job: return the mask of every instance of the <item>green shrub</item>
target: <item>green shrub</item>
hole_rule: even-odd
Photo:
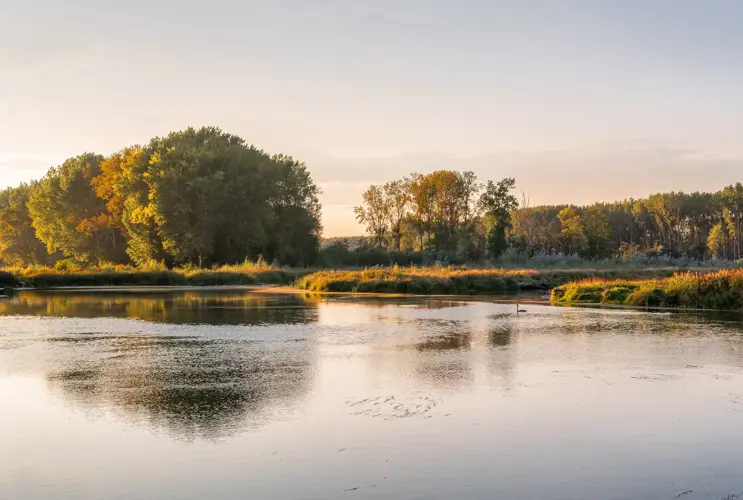
[[[743,309],[743,270],[723,270],[711,273],[677,273],[669,277],[630,281],[580,281],[566,284],[553,290],[550,300],[558,302],[608,303],[644,307],[670,307],[736,310]]]

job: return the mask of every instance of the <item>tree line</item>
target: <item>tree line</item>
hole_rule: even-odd
[[[736,260],[741,258],[743,239],[743,185],[736,183],[713,193],[691,193],[675,192],[654,194],[645,198],[587,205],[552,205],[530,206],[524,195],[520,202],[513,194],[515,183],[513,178],[479,183],[474,173],[443,170],[424,175],[415,173],[401,179],[370,187],[362,194],[362,202],[355,210],[356,217],[365,226],[372,246],[397,251],[453,251],[472,260],[496,258],[509,249],[531,256],[538,254],[577,255],[586,259],[629,258],[636,254]]]
[[[521,207],[512,214],[511,246],[529,252],[539,251],[553,253],[577,254],[589,258],[627,257],[637,253],[678,257],[686,256],[701,259],[709,258],[735,260],[741,259],[741,226],[743,222],[743,185],[736,183],[713,193],[696,192],[692,193],[675,192],[654,194],[642,199],[631,199],[609,203],[597,203],[586,206],[559,205],[551,206]]]
[[[197,129],[192,128],[150,140],[146,145],[129,146],[106,157],[99,154],[85,153],[51,168],[44,178],[0,191],[0,262],[5,265],[51,264],[62,259],[70,259],[78,263],[98,265],[103,263],[144,265],[155,262],[167,265],[209,265],[241,262],[258,256],[290,266],[308,265],[316,260],[321,236],[319,191],[304,164],[284,155],[271,155],[214,126]]]
[[[479,183],[474,173],[470,171],[439,170],[426,175],[414,173],[403,179],[388,182],[382,185],[372,185],[362,194],[362,203],[354,209],[357,220],[365,225],[371,241],[376,248],[389,248],[398,251],[405,250],[453,252],[476,260],[487,254],[498,255],[507,247],[507,233],[511,227],[511,212],[519,206],[517,200],[511,192],[515,185],[515,179],[507,178],[497,182]]]

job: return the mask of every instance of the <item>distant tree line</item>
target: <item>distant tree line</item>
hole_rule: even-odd
[[[743,185],[736,183],[714,193],[690,193],[676,192],[655,194],[643,199],[632,199],[610,203],[597,203],[586,206],[523,206],[513,212],[509,245],[528,252],[576,254],[589,258],[626,257],[638,252],[657,255],[663,254],[675,257],[689,256],[699,259],[709,258],[735,260],[741,259],[741,226],[743,222]]]
[[[424,252],[445,251],[474,260],[496,258],[509,249],[531,256],[538,254],[576,255],[587,259],[628,258],[636,254],[736,260],[741,258],[743,238],[743,185],[737,183],[714,193],[658,193],[645,198],[580,206],[570,205],[530,206],[525,196],[520,204],[512,193],[516,182],[510,177],[497,182],[478,183],[474,173],[442,170],[425,175],[413,174],[403,179],[369,187],[362,195],[362,202],[355,210],[356,217],[366,227],[371,246],[396,252],[415,251]]]
[[[85,153],[50,169],[43,179],[0,191],[0,263],[5,265],[50,264],[60,259],[71,259],[81,264],[130,263],[142,265],[155,261],[167,265],[205,265],[235,263],[258,256],[287,265],[300,266],[316,262],[321,234],[319,192],[304,164],[284,155],[270,155],[248,144],[242,139],[213,127],[193,128],[152,139],[148,144],[130,146],[108,156]]]
[[[409,249],[426,252],[435,251],[457,253],[475,261],[487,253],[498,254],[506,248],[506,233],[510,227],[510,212],[517,207],[517,199],[510,193],[514,186],[514,180],[509,178],[496,183],[490,181],[484,185],[478,182],[474,173],[445,170],[440,170],[429,174],[413,174],[403,179],[369,187],[362,195],[362,204],[354,209],[356,217],[366,227],[372,244],[378,248],[389,248],[398,251]]]

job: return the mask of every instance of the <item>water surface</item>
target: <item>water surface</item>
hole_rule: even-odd
[[[328,297],[246,292],[128,290],[124,292],[28,292],[0,304],[0,498],[183,499],[588,499],[733,499],[743,492],[743,332],[740,317],[568,308],[530,305],[517,317],[514,305],[461,299]]]

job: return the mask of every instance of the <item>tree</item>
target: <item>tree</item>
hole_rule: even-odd
[[[561,234],[564,246],[567,248],[567,253],[572,254],[580,252],[583,247],[585,240],[582,224],[582,218],[576,209],[572,206],[568,206],[561,210],[557,216],[562,227]]]
[[[126,262],[124,238],[116,226],[112,223],[105,204],[96,194],[91,183],[92,179],[100,174],[100,166],[103,156],[87,153],[77,157],[68,159],[61,165],[51,169],[42,180],[34,184],[29,195],[28,206],[30,217],[37,236],[46,246],[49,254],[59,251],[66,256],[81,262]]]
[[[388,205],[388,211],[389,225],[396,250],[400,252],[404,224],[407,218],[411,201],[410,192],[410,182],[406,179],[386,182],[383,187],[384,197]]]
[[[723,244],[729,241],[732,243],[732,250],[730,254],[731,258],[736,259],[740,258],[740,249],[737,231],[737,221],[735,216],[731,210],[727,207],[723,207],[722,214],[722,218],[724,222],[724,225],[726,240]],[[723,254],[724,256],[724,249]]]
[[[8,188],[0,192],[0,263],[10,266],[20,266],[26,264],[48,264],[53,259],[48,253],[44,244],[37,238],[27,206],[31,188],[27,183],[14,188]]]
[[[101,172],[94,182],[98,195],[105,199],[112,217],[123,228],[128,240],[128,253],[138,265],[154,260],[171,264],[197,264],[236,263],[259,255],[289,265],[307,265],[316,259],[321,231],[319,193],[304,164],[284,155],[271,156],[247,143],[241,138],[211,127],[174,132],[163,138],[154,138],[145,146],[132,146],[112,155],[102,163]]]
[[[147,264],[153,261],[173,264],[173,258],[165,252],[154,216],[154,211],[151,205],[149,180],[150,156],[152,149],[146,150],[140,145],[127,147],[105,159],[101,164],[101,174],[94,178],[92,182],[98,196],[104,200],[113,220],[120,225],[127,240],[127,253],[133,262],[139,265]]]
[[[322,228],[321,223],[321,205],[319,201],[320,190],[314,183],[305,164],[283,155],[277,155],[272,158],[273,170],[272,194],[269,200],[271,224],[267,231],[268,239],[267,255],[283,264],[293,266],[306,266],[312,264],[317,258]]]
[[[421,251],[431,247],[432,241],[432,235],[435,218],[435,210],[437,191],[437,187],[432,176],[415,173],[411,175],[410,187],[412,206],[411,221],[417,232],[419,237],[419,248]],[[424,243],[424,235],[426,238]]]
[[[606,213],[601,205],[592,205],[586,210],[584,226],[584,232],[588,248],[588,256],[594,258],[601,258],[609,255],[608,246],[611,239],[612,233]]]
[[[731,257],[741,259],[741,238],[743,238],[743,185],[739,182],[734,185],[727,186],[720,191],[718,195],[724,208],[728,211],[727,221],[728,223],[728,233],[731,238],[732,248]]]
[[[478,232],[483,229],[479,200],[479,196],[483,186],[472,171],[459,172],[460,191],[461,217],[458,239],[458,250],[469,258],[475,260],[482,257],[482,246]]]
[[[480,205],[483,211],[494,218],[497,225],[508,226],[511,224],[511,212],[518,207],[518,200],[511,192],[515,187],[515,179],[511,178],[505,178],[498,182],[488,181],[484,191],[480,197]]]
[[[382,248],[385,243],[386,236],[388,232],[388,225],[390,217],[389,212],[389,208],[383,186],[371,185],[362,195],[362,205],[354,208],[354,212],[360,223],[366,225],[367,231],[378,248]]]
[[[435,187],[434,207],[435,221],[435,245],[437,249],[451,251],[457,250],[457,233],[462,219],[464,191],[460,172],[446,170],[439,170],[430,174],[431,182]]]
[[[492,257],[497,258],[507,249],[508,245],[506,231],[511,228],[512,221],[511,212],[518,207],[518,200],[511,192],[515,187],[515,178],[506,178],[496,183],[488,181],[484,191],[480,197],[480,206],[491,221],[491,226],[488,230],[486,240],[486,250]]]
[[[711,229],[707,238],[707,246],[713,258],[717,259],[721,257],[722,249],[724,248],[725,238],[724,231],[721,223],[717,223]]]

